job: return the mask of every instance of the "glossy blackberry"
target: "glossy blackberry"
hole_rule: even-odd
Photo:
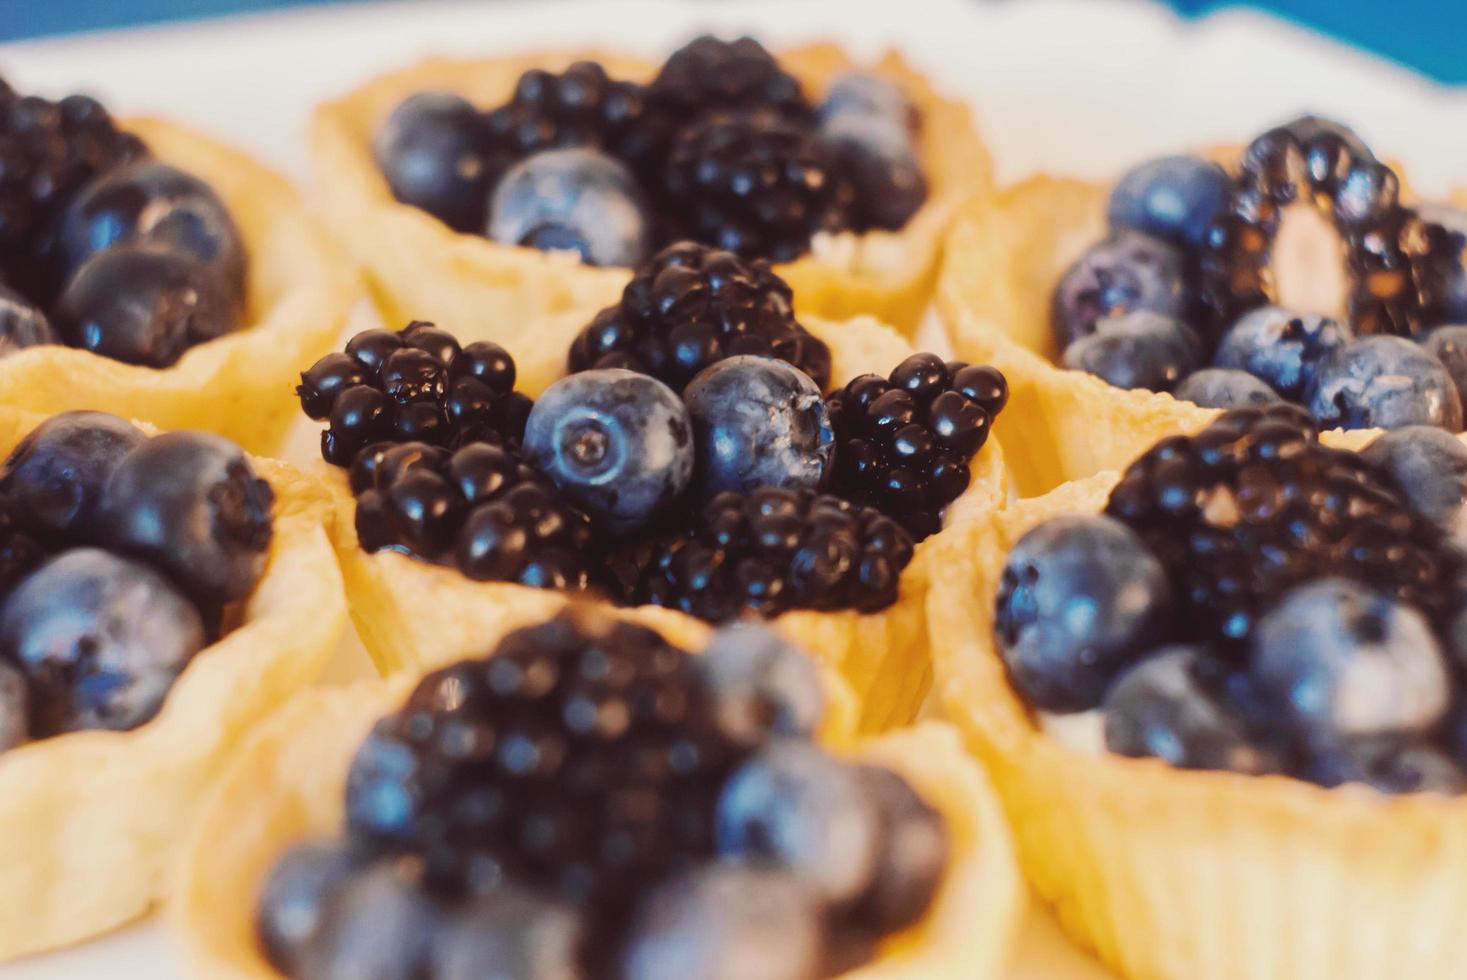
[[[706,34],[691,41],[671,55],[647,90],[653,113],[672,128],[683,126],[709,111],[766,109],[801,124],[814,125],[814,108],[807,99],[798,80],[781,68],[774,57],[756,40],[747,36],[728,42]]]
[[[1228,411],[1197,435],[1166,438],[1131,465],[1111,494],[1106,512],[1135,528],[1179,587],[1184,639],[1215,643],[1218,649],[1239,653],[1262,613],[1293,585],[1327,576],[1349,578],[1411,604],[1441,623],[1455,606],[1452,581],[1460,563],[1433,524],[1392,487],[1385,474],[1356,453],[1320,445],[1312,421],[1298,406],[1282,404]]]
[[[941,529],[942,510],[966,490],[970,480],[969,463],[987,440],[993,420],[1007,401],[1006,378],[994,368],[957,361],[944,363],[937,355],[923,353],[907,358],[885,378],[872,374],[857,377],[827,401],[837,442],[837,466],[829,491],[854,502],[876,508],[902,524],[918,542]]]
[[[744,260],[731,253],[685,241],[668,247],[637,271],[617,304],[603,309],[572,343],[568,360],[569,372],[618,367],[649,373],[679,392],[706,366],[735,355],[773,356],[797,366],[825,390],[830,380],[830,353],[825,343],[808,333],[794,318],[791,289],[762,259]]]
[[[451,334],[425,322],[415,321],[399,332],[373,329],[354,336],[344,351],[326,355],[303,374],[296,391],[307,416],[331,423],[322,435],[322,456],[334,465],[349,466],[358,452],[373,443],[415,441],[453,448],[481,441],[518,446],[532,400],[513,390],[516,375],[514,361],[501,346],[484,340],[461,347]]]
[[[1218,325],[1231,324],[1245,311],[1272,302],[1276,292],[1270,267],[1272,247],[1287,207],[1298,205],[1316,206],[1332,221],[1346,248],[1346,268],[1350,281],[1349,320],[1360,334],[1387,333],[1409,336],[1440,321],[1446,302],[1453,254],[1448,233],[1399,203],[1399,179],[1349,128],[1308,115],[1258,136],[1247,148],[1223,215],[1211,228],[1201,256],[1202,300]]]
[[[60,209],[89,180],[115,167],[147,155],[146,147],[136,136],[119,130],[101,104],[86,95],[70,95],[55,103],[35,96],[13,97],[0,100],[0,268],[8,281],[38,302],[48,302],[60,284],[50,267],[51,228]]]
[[[683,129],[671,146],[660,179],[665,211],[676,218],[680,232],[689,238],[743,255],[779,262],[791,261],[809,250],[813,235],[851,228],[855,194],[835,149],[810,129],[770,110],[711,113]]]
[[[676,869],[712,858],[715,805],[720,788],[748,751],[718,730],[710,694],[691,655],[646,628],[575,610],[544,623],[510,633],[487,658],[464,661],[424,677],[399,711],[379,722],[359,753],[346,787],[348,816],[353,833],[389,850],[412,852],[423,858],[428,886],[450,893],[493,889],[501,875],[581,901],[617,903]],[[408,803],[407,809],[380,806],[385,789]]]
[[[431,562],[453,565],[469,579],[516,582],[538,588],[587,589],[595,577],[588,557],[593,537],[590,519],[564,499],[547,478],[522,463],[513,449],[483,442],[471,443],[455,451],[420,442],[378,443],[357,454],[349,476],[357,498],[356,527],[360,544],[366,551],[397,550]]]
[[[769,619],[791,609],[879,611],[897,599],[899,575],[913,557],[913,539],[900,525],[873,508],[859,506],[835,496],[794,489],[762,488],[742,493],[724,492],[708,502],[691,527],[675,530],[624,551],[610,559],[627,601],[675,608],[710,622],[722,622],[750,612]]]

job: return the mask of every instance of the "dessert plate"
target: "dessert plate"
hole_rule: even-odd
[[[1237,10],[1190,23],[1145,0],[1031,0],[1022,4],[979,3],[974,0],[915,0],[901,5],[873,0],[564,0],[554,3],[514,0],[468,6],[448,0],[421,0],[411,4],[348,5],[0,46],[0,68],[28,88],[49,93],[91,88],[121,114],[147,112],[172,116],[212,131],[299,178],[308,172],[304,127],[311,108],[373,75],[430,53],[482,54],[545,46],[612,45],[654,56],[702,28],[754,32],[778,46],[829,38],[866,57],[894,44],[948,93],[972,101],[1005,184],[1040,170],[1099,179],[1151,154],[1238,137],[1306,108],[1344,116],[1369,139],[1409,162],[1413,185],[1424,195],[1441,195],[1462,178],[1462,133],[1467,131],[1467,91],[1438,87],[1405,70],[1262,15]],[[182,980],[182,969],[161,930],[145,925],[77,949],[0,968],[0,980],[74,980],[102,976],[120,980]],[[1012,973],[1014,980],[1104,980],[1109,975],[1066,944],[1049,918],[1036,914]],[[317,452],[308,436],[291,441],[303,463]]]

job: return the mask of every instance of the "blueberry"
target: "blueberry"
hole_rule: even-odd
[[[724,491],[741,491],[766,486],[819,489],[835,454],[835,441],[825,401],[815,382],[799,369],[782,360],[752,355],[743,355],[722,360],[705,369],[691,381],[682,394],[691,418],[698,455],[698,483],[705,498]]]
[[[1173,389],[1173,394],[1179,399],[1191,402],[1205,408],[1227,409],[1275,403],[1282,400],[1280,395],[1266,383],[1245,371],[1227,368],[1204,368],[1187,376]]]
[[[743,744],[757,744],[768,734],[809,738],[814,733],[824,714],[825,700],[821,677],[812,660],[768,627],[756,623],[725,625],[715,633],[699,662],[713,697],[720,728]]]
[[[1064,367],[1092,373],[1118,388],[1166,391],[1201,365],[1201,344],[1194,331],[1180,320],[1147,311],[1137,311],[1099,320],[1094,333],[1076,340],[1067,347],[1063,356]]]
[[[571,375],[552,384],[535,403],[527,422],[523,446],[529,463],[548,476],[607,529],[615,533],[629,532],[649,521],[660,509],[674,502],[691,481],[694,464],[693,424],[681,399],[670,388],[650,376],[623,369],[598,369]]]
[[[143,160],[109,171],[85,187],[67,206],[60,217],[57,246],[62,275],[69,278],[92,256],[119,243],[143,241],[183,254],[209,269],[230,299],[238,303],[244,296],[245,254],[241,236],[224,202],[205,181],[167,164],[151,160]]]
[[[42,422],[21,441],[0,468],[0,492],[16,517],[39,528],[73,537],[89,534],[104,485],[126,454],[145,440],[145,435],[129,422],[104,412],[74,411],[56,415]]]
[[[874,879],[882,843],[880,814],[857,768],[835,759],[808,741],[791,739],[772,741],[737,770],[726,783],[717,804],[716,837],[720,856],[742,864],[775,868],[790,873],[827,903],[841,904],[855,901],[867,892]]]
[[[1113,228],[1140,231],[1166,240],[1184,248],[1199,249],[1204,245],[1212,223],[1227,207],[1232,182],[1225,170],[1217,164],[1198,157],[1179,155],[1158,158],[1132,168],[1119,179],[1111,192],[1107,207],[1108,220]]]
[[[817,119],[822,126],[827,126],[841,116],[875,116],[900,123],[904,127],[910,128],[917,120],[917,108],[899,83],[861,71],[846,71],[832,80],[823,100],[817,108]]]
[[[1419,340],[1422,347],[1440,360],[1452,378],[1460,399],[1467,408],[1467,325],[1457,325],[1449,324],[1432,330]]]
[[[1076,340],[1094,333],[1099,320],[1145,309],[1172,318],[1186,317],[1191,289],[1187,279],[1185,258],[1180,250],[1160,239],[1135,231],[1112,232],[1106,239],[1093,246],[1066,270],[1056,286],[1051,301],[1051,322],[1056,344],[1062,350]]]
[[[84,729],[130,730],[146,722],[159,710],[176,677],[205,643],[204,627],[196,607],[150,567],[92,547],[64,551],[24,579],[0,608],[0,653],[19,664],[31,682],[33,724],[39,736]]]
[[[795,879],[772,870],[711,865],[675,877],[651,891],[635,908],[620,966],[621,980],[813,980],[820,975],[824,931],[821,906]]]
[[[893,230],[901,229],[927,200],[928,186],[909,127],[902,118],[841,112],[822,124],[821,138],[832,150],[854,188],[861,226]]]
[[[1435,426],[1408,426],[1383,434],[1362,451],[1365,458],[1385,470],[1394,484],[1414,507],[1452,535],[1467,533],[1467,449],[1456,437]]]
[[[532,893],[511,883],[503,883],[493,892],[470,903],[444,923],[435,936],[432,953],[432,980],[575,980],[582,975],[580,961],[585,929],[581,915],[568,905]]]
[[[1467,324],[1467,210],[1440,204],[1420,204],[1415,208],[1423,219],[1440,227],[1448,236],[1457,258],[1451,272],[1447,286],[1444,323]]]
[[[491,199],[487,233],[492,240],[506,244],[578,252],[583,262],[597,266],[637,266],[647,257],[653,245],[650,212],[642,191],[627,166],[609,156],[584,147],[544,151],[526,158],[504,174]]]
[[[14,665],[0,659],[0,754],[28,741],[30,733],[30,703],[29,686],[24,675]]]
[[[1455,432],[1463,428],[1463,406],[1450,374],[1438,359],[1402,337],[1380,335],[1361,338],[1345,345],[1321,363],[1307,391],[1306,405],[1323,428],[1395,428],[1416,424],[1436,425]]]
[[[342,841],[308,841],[294,846],[278,859],[265,880],[256,908],[255,928],[263,949],[271,964],[286,975],[298,975],[300,953],[319,937],[338,895],[364,867],[364,857]]]
[[[1266,306],[1245,313],[1224,333],[1214,357],[1214,366],[1246,371],[1265,382],[1286,399],[1298,401],[1312,380],[1320,363],[1353,339],[1352,331],[1346,326],[1324,317],[1297,313],[1276,307]]]
[[[1435,725],[1447,710],[1450,685],[1446,662],[1430,626],[1420,612],[1375,593],[1358,583],[1333,578],[1318,580],[1294,589],[1258,622],[1252,641],[1251,672],[1260,690],[1309,741],[1335,743],[1354,737],[1420,734]]]
[[[943,816],[921,799],[906,780],[886,768],[865,765],[860,771],[869,796],[875,802],[880,815],[882,844],[872,885],[860,903],[856,916],[880,934],[889,934],[915,925],[924,917],[944,878],[948,863],[950,843]]]
[[[299,970],[293,975],[311,980],[418,980],[427,975],[430,951],[441,914],[431,901],[390,862],[381,862],[351,879],[340,891],[318,933],[298,951]]]
[[[55,326],[66,343],[119,361],[159,368],[172,365],[192,346],[219,337],[233,328],[232,304],[215,277],[202,264],[179,253],[144,243],[127,243],[103,250],[84,263],[64,289],[56,306]]]
[[[995,631],[1011,680],[1033,706],[1046,711],[1071,712],[1097,707],[1114,675],[1165,638],[1172,592],[1162,565],[1127,525],[1106,516],[1067,516],[1046,521],[1024,535],[1011,550],[1004,569],[997,600]]]
[[[1350,741],[1318,752],[1312,756],[1304,773],[1305,778],[1330,788],[1346,783],[1361,783],[1386,794],[1427,793],[1457,795],[1467,791],[1467,776],[1447,752],[1433,745],[1389,739],[1366,739]]]
[[[455,94],[425,91],[411,96],[398,106],[377,132],[373,143],[376,162],[396,199],[430,213],[458,231],[470,232],[482,229],[493,178],[488,158],[489,137],[481,116],[471,104]]]
[[[270,484],[258,476],[248,456],[230,440],[206,433],[174,432],[153,437],[126,455],[112,474],[103,491],[98,514],[106,544],[120,551],[143,557],[170,573],[181,586],[210,604],[240,599],[250,594],[263,573],[273,533],[272,516],[274,497]]]
[[[1227,698],[1228,679],[1224,668],[1204,651],[1193,646],[1177,645],[1160,648],[1121,674],[1109,689],[1102,704],[1106,745],[1111,752],[1132,757],[1154,756],[1180,768],[1223,770],[1255,774],[1276,770],[1276,765],[1252,740],[1243,716]]]
[[[42,310],[16,292],[0,283],[0,358],[17,350],[35,346],[60,343],[59,338]]]

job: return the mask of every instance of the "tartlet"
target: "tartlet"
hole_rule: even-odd
[[[242,609],[238,625],[198,655],[177,679],[159,715],[132,731],[90,731],[52,736],[0,754],[0,960],[58,947],[116,928],[144,913],[165,894],[169,869],[208,784],[248,730],[318,676],[347,621],[339,574],[323,525],[329,500],[318,483],[284,464],[256,458],[254,465],[275,491],[274,537],[266,573]],[[0,450],[8,453],[42,417],[0,408]]]
[[[327,476],[336,498],[333,538],[347,587],[351,616],[376,665],[385,675],[404,669],[417,672],[485,649],[486,639],[513,627],[548,618],[574,598],[572,594],[505,583],[472,581],[453,568],[428,564],[391,551],[366,552],[359,542],[355,524],[356,502],[340,470]],[[930,545],[924,542],[903,574],[898,602],[879,612],[794,610],[775,619],[774,627],[825,665],[838,671],[858,696],[861,730],[875,731],[912,720],[932,685],[922,598],[928,582]],[[805,317],[803,326],[830,347],[833,378],[852,378],[867,372],[886,373],[913,350],[893,329],[866,317],[840,323]],[[534,397],[564,369],[564,352],[585,320],[574,314],[542,321],[532,332],[533,342],[513,351],[519,374],[519,390]],[[973,462],[970,486],[948,509],[948,522],[1000,507],[1007,494],[1002,452],[996,440],[988,441]],[[676,643],[699,648],[713,627],[676,610],[648,606],[637,609],[638,616]]]
[[[457,233],[430,215],[395,201],[372,158],[371,135],[397,104],[413,93],[434,90],[457,92],[480,106],[498,103],[510,95],[520,74],[534,67],[556,72],[578,60],[596,59],[616,78],[649,79],[656,65],[625,55],[585,51],[532,53],[494,59],[458,60],[435,58],[373,80],[352,93],[317,108],[312,125],[312,149],[327,222],[366,271],[375,298],[389,322],[416,317],[459,325],[463,341],[493,338],[515,351],[524,332],[505,333],[504,324],[528,324],[543,315],[613,303],[630,274],[626,269],[582,267],[573,255],[500,245],[478,236]],[[913,98],[924,119],[919,151],[931,190],[927,203],[899,232],[820,235],[811,254],[776,269],[797,293],[800,313],[839,319],[870,313],[908,333],[914,331],[930,297],[946,227],[958,204],[972,194],[987,194],[992,179],[987,154],[964,103],[943,98],[897,54],[891,52],[870,68],[874,73],[898,82]],[[820,94],[835,75],[857,66],[836,45],[820,44],[776,53],[780,63],[813,93]]]
[[[304,212],[299,196],[286,180],[244,154],[179,124],[152,117],[123,120],[122,127],[142,138],[157,158],[204,179],[222,197],[241,232],[248,255],[246,311],[239,330],[188,351],[174,366],[161,369],[123,363],[84,350],[52,345],[20,350],[0,361],[5,404],[46,414],[75,409],[97,409],[147,421],[165,428],[191,427],[223,434],[253,452],[273,451],[294,419],[289,386],[299,363],[323,353],[340,332],[359,293],[351,267],[322,229]]]
[[[1024,532],[1053,517],[1101,512],[1120,475],[1107,470],[1011,506],[999,514],[949,530],[932,558],[953,571],[931,582],[928,604],[939,697],[995,780],[1017,837],[1023,867],[1037,894],[1054,906],[1066,931],[1125,976],[1153,978],[1460,976],[1463,960],[1461,906],[1467,883],[1457,869],[1467,849],[1464,800],[1427,794],[1393,797],[1356,785],[1328,790],[1292,777],[1178,769],[1156,758],[1127,758],[1044,732],[1009,679],[994,641],[994,600],[1007,553]],[[1377,432],[1327,433],[1322,441],[1339,448],[1361,449]],[[1142,444],[1176,432],[1160,424],[1131,434]]]

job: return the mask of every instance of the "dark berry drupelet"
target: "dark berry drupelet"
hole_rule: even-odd
[[[803,371],[825,391],[830,381],[830,352],[824,343],[807,332],[794,318],[791,288],[762,260],[744,260],[731,253],[685,241],[666,248],[633,275],[618,304],[603,309],[571,344],[567,367],[571,373],[598,368],[626,368],[650,374],[680,392],[704,367],[735,355],[757,355],[781,358]]]
[[[147,154],[146,146],[136,136],[119,130],[101,104],[88,96],[70,95],[56,103],[34,96],[0,98],[0,270],[11,285],[42,304],[50,301],[61,284],[51,268],[51,230],[57,214],[78,190],[92,178]]]
[[[940,530],[943,509],[967,489],[970,479],[969,463],[986,441],[993,421],[1006,402],[1009,388],[1003,374],[991,367],[944,360],[925,352],[905,359],[886,379],[870,373],[853,380],[827,401],[837,442],[837,466],[829,491],[856,503],[872,506],[898,521],[919,541]]]
[[[518,446],[532,400],[514,390],[515,366],[509,354],[498,345],[484,340],[461,347],[451,334],[425,322],[413,322],[399,332],[376,329],[360,333],[347,343],[345,351],[326,355],[302,375],[297,392],[307,416],[331,423],[322,436],[322,456],[334,465],[349,466],[359,451],[374,443],[414,441],[453,448],[481,441]]]
[[[671,54],[649,87],[648,95],[656,113],[669,118],[674,125],[680,126],[711,110],[770,110],[793,121],[813,126],[814,108],[806,97],[798,80],[780,67],[774,56],[755,39],[747,36],[728,42],[707,34],[696,38]]]
[[[809,251],[813,235],[851,228],[855,195],[836,150],[809,128],[770,110],[712,113],[682,129],[670,149],[660,180],[665,211],[676,219],[679,232],[686,237],[746,256],[758,256],[774,262],[790,261]]]
[[[455,451],[420,442],[378,443],[357,454],[350,472],[352,488],[357,497],[356,526],[360,544],[367,552],[395,549],[428,561],[455,565],[468,579],[513,582],[536,587],[579,590],[587,588],[595,578],[589,557],[593,535],[590,519],[565,500],[545,476],[523,464],[511,448],[483,442],[470,443]]]
[[[1389,477],[1358,454],[1319,444],[1312,419],[1298,406],[1282,404],[1228,411],[1200,434],[1166,438],[1131,465],[1111,494],[1106,512],[1134,528],[1168,571],[1180,597],[1184,638],[1213,644],[1216,650],[1240,654],[1261,615],[1294,585],[1329,575],[1351,579],[1419,608],[1439,623],[1457,606],[1453,581],[1461,563],[1434,525],[1392,488]]]
[[[680,610],[710,622],[722,622],[750,612],[769,619],[791,609],[879,611],[897,599],[899,576],[913,557],[913,539],[900,525],[873,508],[858,506],[836,496],[795,489],[763,488],[742,493],[726,492],[713,497],[692,525],[626,549],[610,560],[628,603],[648,603]]]
[[[348,821],[354,835],[381,848],[420,856],[428,885],[450,894],[492,890],[504,875],[579,902],[619,902],[676,869],[712,858],[714,811],[721,786],[749,751],[718,730],[712,698],[693,657],[646,628],[575,609],[545,623],[509,633],[490,656],[456,664],[424,677],[400,711],[382,720],[359,751],[346,785]]]

